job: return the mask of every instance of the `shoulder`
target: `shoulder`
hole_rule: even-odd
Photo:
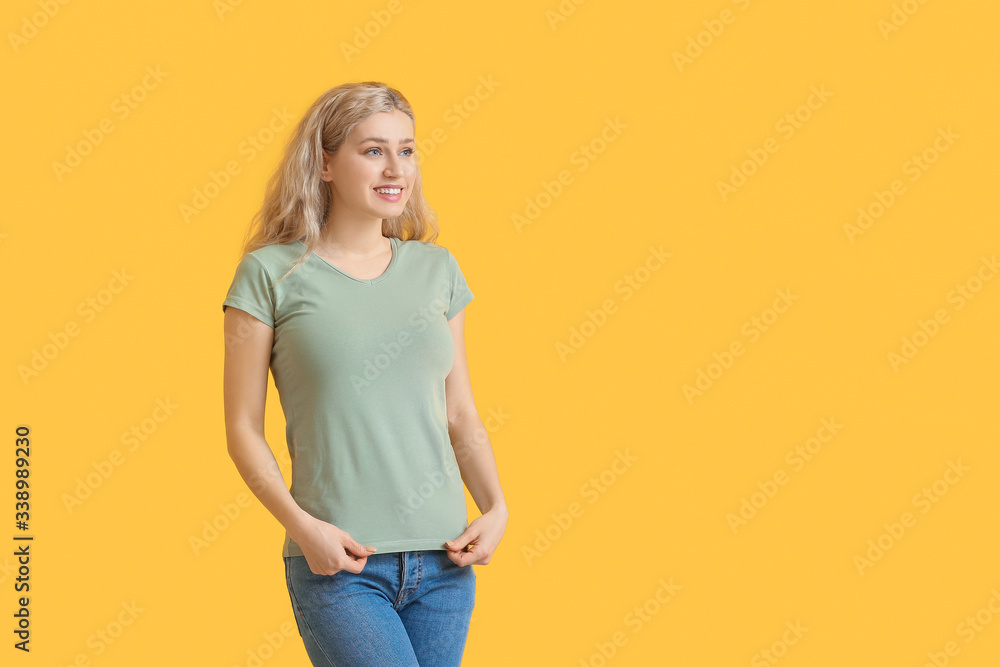
[[[412,261],[419,265],[426,266],[432,266],[442,270],[449,266],[454,260],[450,252],[446,247],[422,240],[411,239],[406,241],[399,241],[400,256],[406,258],[408,263]]]
[[[447,248],[435,244],[430,242],[415,239],[411,239],[406,241],[399,241],[399,245],[401,252],[406,252],[425,257],[437,258],[441,258],[449,254]]]
[[[303,245],[297,241],[285,244],[272,244],[253,250],[242,258],[241,262],[249,262],[260,265],[269,275],[277,277],[283,274],[303,253],[305,249]]]

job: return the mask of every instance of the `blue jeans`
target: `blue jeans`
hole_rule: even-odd
[[[461,663],[474,605],[476,578],[472,565],[460,566],[449,560],[446,550],[418,550],[412,551],[371,554],[360,574],[342,570],[332,575],[320,575],[312,573],[304,556],[284,556],[287,587],[298,630],[312,664],[317,667],[458,667]]]

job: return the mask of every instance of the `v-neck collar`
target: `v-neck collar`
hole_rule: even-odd
[[[399,240],[395,237],[388,237],[390,241],[391,251],[391,258],[388,265],[381,275],[371,279],[363,279],[355,277],[339,268],[313,251],[311,255],[327,266],[344,276],[359,283],[374,285],[379,283],[388,277],[397,263],[399,248]],[[304,248],[305,244],[301,241],[295,241]]]

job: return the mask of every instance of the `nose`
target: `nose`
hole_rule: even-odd
[[[390,161],[387,165],[384,173],[388,176],[392,177],[402,175],[402,170],[400,164],[396,161]]]
[[[403,171],[403,160],[397,155],[390,155],[385,168],[385,173],[387,176],[396,175],[402,175]]]

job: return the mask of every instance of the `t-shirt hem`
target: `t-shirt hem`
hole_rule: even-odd
[[[443,543],[451,538],[441,539],[397,540],[391,541],[368,541],[363,545],[376,547],[376,553],[394,553],[406,551],[427,550],[447,550]],[[290,557],[303,556],[302,552],[296,543],[287,539],[282,551],[282,557]]]
[[[252,315],[274,329],[274,323],[272,318],[250,302],[238,297],[230,296],[224,301],[223,306],[231,306],[245,311]]]
[[[470,292],[466,292],[461,296],[458,299],[451,307],[447,314],[446,319],[450,321],[452,319],[467,305],[474,299],[474,295]]]

